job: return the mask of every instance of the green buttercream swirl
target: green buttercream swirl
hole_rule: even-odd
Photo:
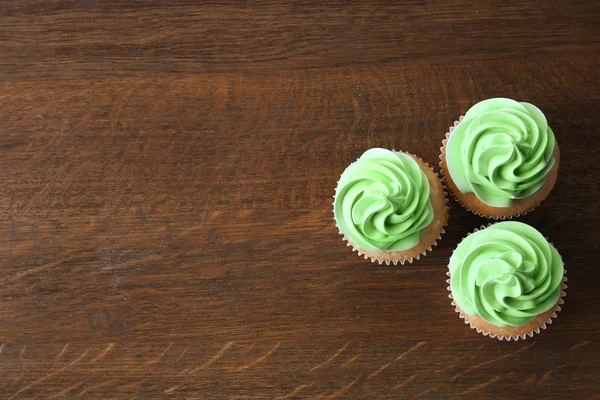
[[[479,102],[471,108],[451,134],[446,147],[446,165],[451,178],[462,193],[472,192],[485,204],[495,207],[509,207],[513,200],[528,197],[537,191],[544,183],[548,173],[555,163],[553,153],[555,145],[555,137],[543,113],[535,105],[504,98],[494,98]]]
[[[338,183],[334,205],[334,211],[336,222],[341,232],[349,238],[355,245],[364,250],[381,252],[386,251],[401,251],[409,249],[418,244],[420,231],[432,222],[434,214],[430,198],[430,187],[426,176],[416,161],[407,154],[379,148],[374,148],[367,151],[344,171]]]
[[[556,249],[534,228],[524,223],[511,221],[498,223],[468,236],[459,244],[450,259],[451,289],[454,300],[464,313],[473,316],[478,316],[497,326],[519,326],[527,324],[535,317],[547,311],[554,306],[560,297],[563,274],[563,262]]]

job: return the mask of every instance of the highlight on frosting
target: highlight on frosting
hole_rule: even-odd
[[[510,221],[496,224],[467,236],[457,247],[450,259],[451,290],[454,301],[464,313],[473,316],[478,316],[497,326],[523,326],[535,317],[551,309],[558,302],[562,289],[561,284],[564,272],[562,259],[555,248],[545,239],[541,233],[529,225],[519,222]]]
[[[386,251],[401,251],[409,249],[418,244],[420,231],[432,222],[434,213],[430,198],[430,187],[426,176],[416,161],[409,155],[380,148],[374,148],[367,151],[344,171],[338,183],[334,204],[334,211],[336,222],[341,232],[349,238],[355,245],[364,250],[381,252]]]
[[[509,207],[515,199],[525,198],[536,192],[544,183],[548,173],[555,163],[554,155],[555,137],[543,113],[535,105],[504,98],[492,98],[475,104],[451,133],[446,146],[446,163],[448,172],[452,180],[463,194],[472,192],[485,204],[495,207]]]

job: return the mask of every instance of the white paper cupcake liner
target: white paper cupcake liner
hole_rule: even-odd
[[[437,241],[441,239],[441,235],[445,233],[445,230],[442,228],[441,232],[436,239],[427,249],[415,256],[404,260],[385,260],[362,253],[364,250],[357,248],[340,230],[338,234],[342,235],[342,240],[347,242],[347,246],[351,247],[353,252],[357,252],[357,255],[364,258],[366,260],[371,260],[372,264],[376,262],[381,266],[384,262],[387,266],[391,264],[396,265],[398,264],[403,265],[406,263],[411,263],[416,260],[420,260],[420,258],[433,250],[433,247],[437,246]]]
[[[445,190],[456,202],[468,211],[478,216],[489,219],[498,220],[508,220],[525,215],[532,211],[536,207],[532,207],[530,210],[521,213],[517,213],[507,216],[491,216],[483,214],[473,209],[464,203],[450,188],[447,182],[447,173],[444,167],[443,159],[447,142],[452,132],[465,116],[460,116],[458,120],[454,122],[453,126],[449,127],[448,133],[446,131],[445,137],[442,141],[442,145],[440,149],[440,154],[439,156],[440,160],[439,164],[441,173],[441,180]]]
[[[347,242],[347,246],[352,248],[352,251],[357,253],[358,256],[362,257],[366,260],[370,259],[372,263],[377,262],[380,266],[384,263],[387,265],[393,264],[394,266],[398,264],[403,265],[406,263],[411,263],[415,260],[420,260],[420,258],[433,250],[433,247],[437,246],[437,242],[442,239],[441,235],[445,233],[444,227],[447,227],[448,222],[442,226],[440,233],[431,245],[422,252],[415,256],[401,260],[385,260],[377,257],[364,254],[364,250],[357,247],[342,233],[335,219],[335,214],[332,208],[334,215],[334,222],[339,234],[341,235],[343,241]],[[404,152],[405,153],[419,159],[422,162],[431,170],[442,183],[442,191],[444,195],[444,201],[447,214],[449,211],[446,186],[438,173],[426,162],[419,157],[412,153]],[[333,198],[332,206],[335,207],[335,200],[336,196],[334,193]],[[339,179],[336,183],[336,188],[339,183]]]
[[[543,330],[547,329],[547,326],[553,323],[553,319],[557,319],[557,313],[562,310],[561,305],[564,305],[564,297],[566,297],[566,290],[568,287],[565,283],[569,280],[566,276],[568,270],[564,269],[561,285],[561,295],[554,310],[549,318],[540,326],[526,333],[519,335],[498,335],[494,333],[488,332],[476,326],[468,320],[455,302],[452,295],[450,283],[450,279],[451,275],[449,271],[445,273],[449,278],[445,281],[448,285],[447,289],[449,293],[448,297],[452,300],[451,305],[455,308],[454,311],[459,314],[459,317],[464,320],[464,323],[470,326],[470,328],[475,330],[484,336],[488,336],[499,340],[510,341],[512,340],[517,341],[520,339],[524,340],[528,337],[533,337],[534,334],[539,334]],[[479,228],[474,229],[474,231],[467,234],[467,236],[459,241],[459,244],[467,237],[471,234],[495,224],[489,222],[487,226],[483,225]],[[554,246],[550,241],[549,243]]]

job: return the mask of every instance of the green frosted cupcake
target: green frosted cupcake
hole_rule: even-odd
[[[337,227],[348,243],[358,254],[382,264],[411,262],[414,258],[418,259],[436,244],[447,222],[448,216],[444,191],[440,180],[435,172],[419,158],[407,153],[376,148],[367,151],[344,171],[339,180],[334,198],[334,216]]]
[[[452,302],[466,323],[479,332],[501,340],[522,339],[537,333],[551,323],[563,301],[566,278],[563,261],[554,246],[536,229],[524,223],[507,220],[476,231],[463,239],[454,251],[449,262],[449,279]]]
[[[541,203],[548,196],[556,181],[559,163],[559,150],[554,134],[542,112],[535,105],[504,98],[494,98],[482,101],[476,104],[452,126],[444,139],[440,157],[443,177],[452,196],[464,207],[478,215],[496,219],[503,219],[525,214]]]

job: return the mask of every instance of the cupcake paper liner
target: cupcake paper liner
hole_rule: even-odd
[[[347,242],[347,246],[352,248],[352,252],[357,252],[358,256],[362,257],[366,260],[370,259],[372,263],[378,262],[379,265],[385,264],[390,266],[390,263],[394,265],[400,264],[411,263],[415,260],[418,260],[432,250],[437,244],[438,240],[441,240],[441,235],[445,233],[444,227],[448,225],[448,221],[443,225],[439,234],[432,244],[423,251],[415,256],[406,258],[401,260],[387,260],[373,255],[374,253],[366,254],[365,250],[359,248],[345,235],[340,230],[335,219],[335,213],[334,216],[334,222],[343,241]],[[448,204],[449,201],[447,197],[444,183],[439,174],[426,162],[419,157],[411,153],[405,152],[407,154],[418,159],[426,165],[436,176],[442,183],[442,191],[444,195],[444,204],[447,214],[449,209]],[[333,198],[332,206],[335,206],[335,200],[336,196],[334,193]],[[383,252],[380,254],[385,254],[389,252]],[[408,248],[407,252],[411,250]]]
[[[441,178],[445,191],[460,205],[468,211],[475,215],[489,219],[499,220],[503,220],[515,218],[525,215],[533,210],[535,206],[525,212],[517,213],[507,216],[490,216],[479,212],[473,209],[464,203],[450,188],[447,181],[447,173],[445,169],[443,159],[447,142],[452,132],[465,116],[460,116],[458,120],[454,122],[453,126],[449,127],[448,133],[446,131],[445,137],[442,141],[442,145],[440,149],[440,160],[439,164],[441,173]]]
[[[524,340],[528,337],[533,337],[534,334],[539,334],[543,330],[547,329],[547,326],[553,323],[553,319],[557,318],[557,313],[562,310],[561,305],[564,305],[564,297],[566,297],[566,289],[569,287],[565,284],[568,280],[566,276],[568,270],[564,269],[561,285],[561,294],[559,299],[552,313],[548,319],[539,326],[526,333],[518,335],[498,335],[480,328],[469,321],[455,302],[452,295],[450,283],[450,279],[451,275],[449,271],[445,273],[448,277],[446,283],[450,286],[446,287],[449,292],[448,297],[452,300],[451,304],[455,309],[454,311],[459,314],[459,317],[464,320],[464,323],[470,326],[470,328],[475,330],[484,336],[488,336],[499,340],[510,341],[512,340],[517,341],[520,339]],[[474,231],[467,234],[467,236],[460,240],[459,243],[463,241],[467,237],[473,233],[495,224],[489,222],[487,226],[483,225],[479,228],[474,229]],[[549,243],[554,246],[550,241]]]
[[[374,263],[377,262],[380,266],[384,263],[387,265],[393,264],[394,265],[400,264],[403,265],[406,263],[411,263],[415,260],[420,260],[421,257],[426,255],[429,252],[433,250],[433,247],[437,246],[437,241],[441,239],[441,235],[445,233],[445,230],[442,228],[441,232],[436,239],[427,249],[415,256],[402,260],[385,260],[372,256],[363,253],[364,250],[358,248],[339,230],[339,234],[343,236],[342,240],[347,242],[347,246],[351,247],[353,252],[357,252],[357,255],[364,258],[366,260],[370,260]]]

